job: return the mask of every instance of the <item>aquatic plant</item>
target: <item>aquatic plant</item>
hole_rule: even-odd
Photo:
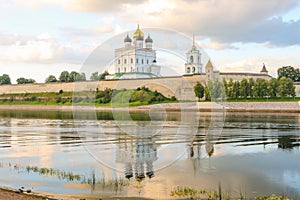
[[[222,193],[221,186],[220,184],[218,190],[219,191],[214,190],[200,189],[199,190],[186,186],[178,186],[173,190],[171,192],[170,196],[175,197],[181,197],[189,198],[195,200],[238,200],[247,199],[242,194],[241,192],[240,197],[232,197],[227,193]],[[253,198],[256,200],[291,200],[290,198],[283,196],[278,196],[274,194],[273,194],[269,196],[260,196]]]

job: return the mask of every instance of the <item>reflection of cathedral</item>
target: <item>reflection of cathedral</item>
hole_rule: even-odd
[[[124,175],[128,180],[134,176],[137,181],[140,182],[145,179],[146,176],[152,178],[154,175],[153,163],[158,159],[157,154],[157,146],[153,140],[149,137],[144,137],[143,132],[137,127],[136,135],[134,139],[128,136],[123,136],[118,144],[117,151],[116,159],[117,163],[124,164]]]

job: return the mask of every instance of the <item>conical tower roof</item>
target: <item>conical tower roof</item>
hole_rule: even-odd
[[[264,62],[263,65],[261,72],[260,70],[261,74],[262,72],[266,72],[267,73],[268,72],[266,68]]]

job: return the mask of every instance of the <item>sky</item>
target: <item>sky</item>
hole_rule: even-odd
[[[0,0],[0,75],[9,74],[14,84],[19,77],[32,78],[39,82],[44,82],[48,75],[52,74],[58,77],[61,71],[65,70],[72,71],[80,71],[83,64],[93,50],[106,41],[120,34],[125,36],[135,30],[138,23],[143,28],[156,28],[177,31],[190,38],[195,34],[195,41],[208,55],[218,70],[230,72],[259,72],[264,62],[271,75],[276,76],[277,69],[282,66],[289,65],[300,68],[300,0],[263,0],[259,1],[249,0],[124,0],[39,0]],[[179,69],[179,73],[183,73],[184,63],[174,62],[174,67]],[[123,46],[123,41],[119,40],[120,46]],[[155,38],[153,38],[155,49]],[[91,74],[87,74],[88,79]]]

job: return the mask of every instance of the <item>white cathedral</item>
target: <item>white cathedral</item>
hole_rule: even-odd
[[[115,62],[114,60],[115,72],[114,79],[124,79],[145,78],[151,78],[160,77],[161,75],[160,73],[161,67],[156,64],[156,51],[152,47],[153,41],[149,35],[144,41],[144,33],[140,30],[139,25],[133,36],[133,40],[127,35],[124,40],[124,47],[119,48],[115,50]]]

